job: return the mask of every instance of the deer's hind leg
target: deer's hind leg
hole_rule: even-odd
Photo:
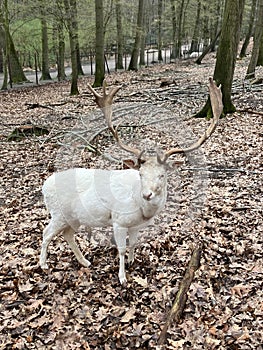
[[[72,250],[75,256],[79,263],[85,267],[89,267],[91,263],[86,259],[85,258],[79,248],[75,240],[74,236],[75,230],[70,227],[66,227],[68,228],[64,229],[63,234],[64,237],[67,242]]]
[[[46,262],[47,256],[47,250],[50,243],[53,238],[58,234],[63,231],[64,227],[64,225],[60,224],[60,225],[51,219],[51,220],[44,230],[43,231],[43,239],[41,249],[40,257],[39,262],[42,269],[48,269],[48,266]]]

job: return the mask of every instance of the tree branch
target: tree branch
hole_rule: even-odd
[[[202,245],[198,245],[194,250],[192,254],[191,258],[184,276],[182,280],[178,291],[173,305],[161,332],[158,342],[158,345],[164,345],[166,341],[167,333],[169,326],[174,322],[178,323],[181,317],[184,310],[187,299],[187,293],[194,277],[195,273],[200,266],[200,262],[202,249]]]

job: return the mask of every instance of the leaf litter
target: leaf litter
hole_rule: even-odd
[[[23,88],[0,93],[1,132],[0,243],[0,349],[157,349],[158,337],[172,304],[196,242],[202,242],[204,247],[200,267],[190,288],[186,305],[181,321],[171,326],[168,332],[166,349],[262,349],[263,338],[262,233],[262,118],[263,108],[262,87],[255,88],[241,81],[245,75],[247,61],[238,61],[233,86],[233,99],[238,111],[221,120],[215,132],[203,148],[206,162],[199,167],[205,167],[206,186],[202,204],[191,217],[189,209],[197,196],[194,186],[202,169],[197,169],[187,158],[177,170],[169,171],[168,199],[166,209],[155,219],[155,225],[144,229],[136,250],[134,264],[127,269],[128,281],[125,287],[119,285],[117,250],[111,242],[111,229],[99,230],[91,239],[83,227],[76,236],[82,250],[92,263],[90,268],[81,267],[64,241],[59,237],[51,243],[48,258],[51,268],[43,273],[38,264],[43,229],[48,222],[48,216],[41,195],[41,187],[45,179],[61,166],[65,168],[73,166],[117,168],[121,165],[91,151],[87,144],[65,164],[63,156],[67,145],[65,135],[92,117],[95,123],[98,116],[93,99],[87,92],[86,84],[92,81],[88,76],[79,80],[80,96],[69,97],[69,82],[57,83],[45,86]],[[136,117],[136,106],[128,122],[134,126],[132,131],[125,122],[122,129],[123,136],[132,142],[142,141],[143,147],[157,143],[164,149],[176,144],[175,122],[155,114],[154,108],[167,108],[182,121],[185,126],[192,129],[197,138],[207,126],[207,121],[190,117],[203,106],[207,96],[208,77],[213,75],[215,60],[211,54],[200,67],[189,61],[175,64],[154,66],[137,72],[112,73],[107,79],[109,85],[124,85],[115,100],[123,106],[120,114],[125,116],[126,103],[141,103],[149,107],[149,112]],[[101,130],[91,144],[104,154],[110,154],[116,158],[124,156],[113,143],[106,130]],[[6,140],[13,130],[29,122],[50,130],[48,135],[30,135],[18,141]],[[162,80],[172,80],[172,85],[161,87]],[[58,151],[63,150],[62,165],[58,163]],[[137,140],[131,139],[134,129],[137,133]],[[79,147],[84,141],[73,139]]]

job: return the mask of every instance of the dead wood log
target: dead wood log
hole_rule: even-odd
[[[258,115],[263,115],[263,112],[259,112],[254,110],[252,110],[248,108],[243,108],[245,109],[238,109],[237,112],[244,113],[246,113]]]
[[[52,107],[62,106],[68,103],[68,101],[65,101],[61,102],[53,103],[49,105],[45,105],[35,102],[37,103],[33,103],[27,102],[24,104],[26,105],[28,110],[30,109],[41,108],[54,110],[54,108]]]
[[[44,108],[53,110],[53,108],[49,106],[44,105],[37,103],[30,103],[26,102],[25,105],[26,105],[28,110],[31,109],[40,108]]]
[[[200,262],[202,249],[202,245],[198,245],[194,250],[184,276],[182,280],[174,302],[169,314],[160,334],[158,341],[158,345],[164,345],[166,341],[167,333],[168,329],[174,320],[177,324],[180,320],[184,310],[187,299],[187,293],[194,277],[195,273],[200,266]]]
[[[36,136],[40,136],[44,135],[49,134],[49,130],[43,127],[38,126],[30,124],[24,124],[26,125],[22,125],[16,128],[8,135],[7,140],[10,141],[19,141],[23,138],[28,137],[26,136],[31,136],[35,135]]]

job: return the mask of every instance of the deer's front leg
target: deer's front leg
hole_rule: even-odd
[[[129,249],[128,262],[129,264],[133,264],[134,260],[134,252],[135,246],[137,242],[138,233],[138,229],[137,228],[135,229],[129,229]]]
[[[125,228],[121,227],[116,224],[113,224],[114,234],[115,240],[117,245],[119,256],[119,279],[121,284],[125,283],[126,282],[125,265],[126,242],[127,232],[128,230]]]

